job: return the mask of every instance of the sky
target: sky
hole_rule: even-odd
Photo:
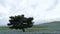
[[[8,22],[9,24],[9,17],[12,16],[24,14],[26,18],[27,17],[33,17],[35,19],[32,21],[36,23],[34,23],[35,25],[38,24],[46,23],[47,21],[51,22],[49,21],[59,21],[60,19],[60,0],[0,0],[0,26],[3,25],[1,26],[6,25],[7,25]]]

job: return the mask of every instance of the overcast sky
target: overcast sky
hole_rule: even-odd
[[[24,14],[26,18],[27,17],[34,17],[34,20],[32,21],[36,22],[33,24],[37,24],[41,23],[39,24],[46,22],[46,21],[50,21],[59,20],[60,18],[60,0],[0,0],[0,25],[5,25],[10,22],[7,20],[9,20],[9,16],[19,15]]]

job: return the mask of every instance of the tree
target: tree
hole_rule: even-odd
[[[34,22],[32,22],[33,18],[34,17],[30,17],[28,18],[24,17],[24,15],[20,15],[16,16],[11,16],[9,22],[11,22],[6,25],[8,25],[10,29],[22,29],[23,31],[24,32],[25,32],[25,28],[29,28],[32,27]]]

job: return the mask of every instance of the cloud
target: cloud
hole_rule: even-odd
[[[24,14],[26,18],[27,17],[34,17],[34,21],[36,25],[37,23],[35,22],[38,22],[38,24],[44,21],[44,22],[49,20],[49,22],[51,18],[52,19],[60,18],[60,14],[59,16],[60,12],[59,13],[60,9],[59,6],[60,8],[60,3],[58,1],[60,0],[0,0],[0,23],[4,25],[5,23],[5,26],[8,22],[9,18],[9,16],[18,15]]]
[[[55,0],[53,4],[52,2],[52,5],[46,10],[48,11],[52,10],[56,8],[58,3],[59,3],[59,0]]]

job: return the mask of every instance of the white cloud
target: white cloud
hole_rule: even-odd
[[[9,19],[9,16],[13,15],[24,14],[26,17],[34,17],[34,20],[36,24],[37,21],[47,21],[51,19],[56,19],[56,18],[60,18],[60,15],[59,14],[60,14],[60,8],[59,7],[60,7],[60,3],[59,4],[60,0],[0,0],[0,14],[1,16],[0,16],[0,24],[2,22],[3,25],[5,21],[5,24],[7,24],[8,21]],[[2,21],[3,20],[3,21]]]

